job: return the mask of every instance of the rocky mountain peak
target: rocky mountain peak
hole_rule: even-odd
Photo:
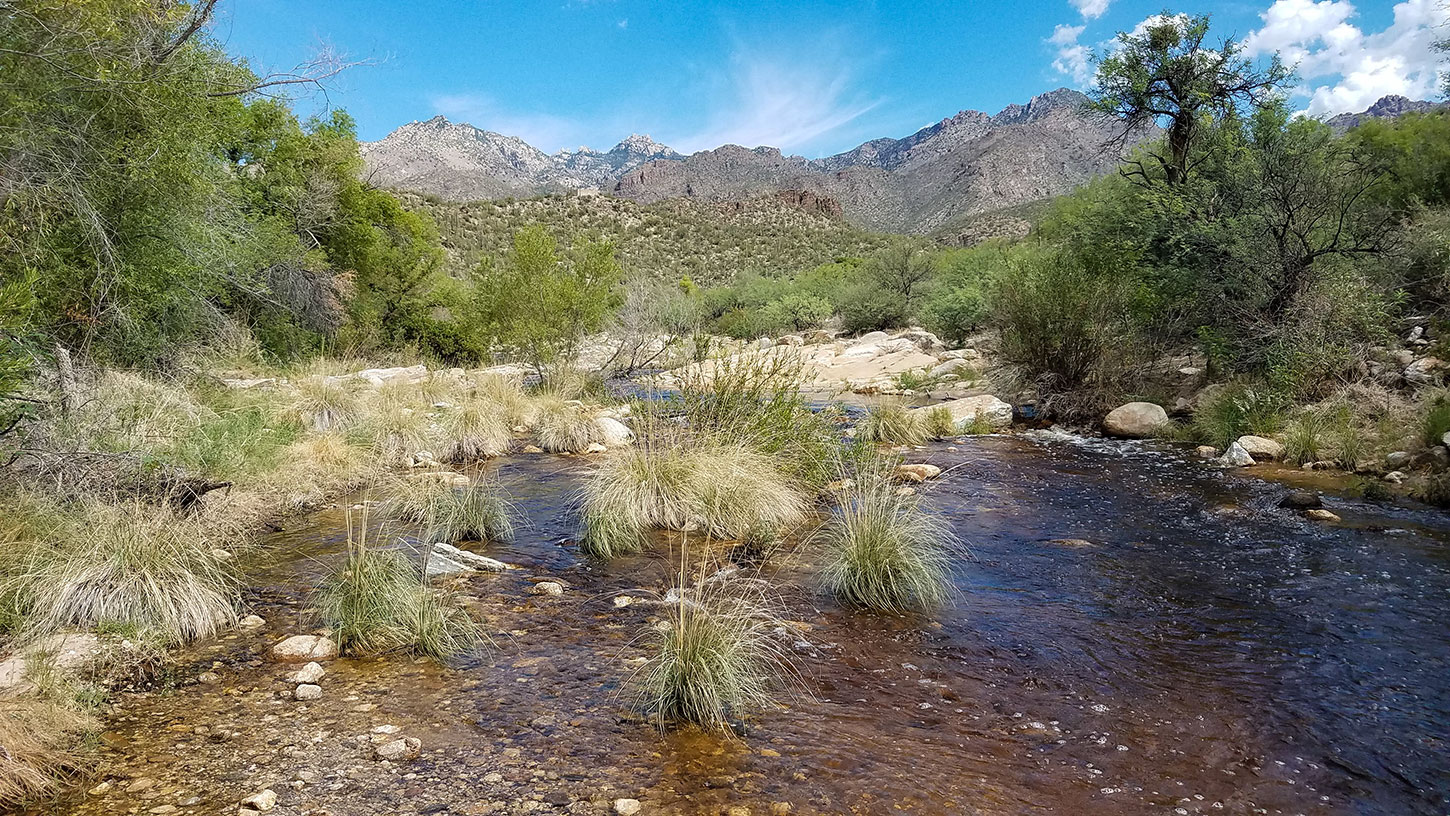
[[[653,157],[678,156],[679,154],[671,148],[667,146],[654,141],[649,135],[635,133],[622,140],[611,149],[610,153],[626,153],[632,155]]]
[[[1383,118],[1394,118],[1405,114],[1426,112],[1446,107],[1442,104],[1426,101],[1413,100],[1400,95],[1387,95],[1379,99],[1363,112],[1339,114],[1326,120],[1327,124],[1334,130],[1341,133],[1372,119]]]

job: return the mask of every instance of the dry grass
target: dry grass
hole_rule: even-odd
[[[716,539],[743,540],[764,529],[782,531],[802,524],[809,506],[801,492],[779,471],[774,460],[741,444],[710,441],[698,444],[683,442],[642,444],[609,457],[583,487],[583,516],[586,524],[580,547],[592,555],[607,558],[640,550],[647,542],[650,530],[696,531]]]
[[[201,520],[137,502],[117,505],[88,500],[73,508],[51,507],[60,520],[38,536],[21,540],[7,576],[4,594],[23,617],[22,636],[29,639],[73,628],[113,627],[136,632],[159,643],[182,643],[210,636],[235,620],[240,582],[228,558],[219,557],[214,548],[236,546],[236,534],[208,526]]]
[[[66,707],[35,698],[0,699],[0,757],[0,804],[18,805],[54,795],[70,780],[85,770],[91,760],[80,747],[84,736],[95,729],[96,723],[91,717]]]
[[[535,436],[540,447],[547,451],[574,453],[585,452],[590,444],[604,442],[603,433],[591,410],[576,401],[541,396],[536,402],[536,412],[533,424]]]
[[[926,441],[928,434],[927,428],[920,415],[898,405],[872,407],[866,416],[859,424],[857,430],[857,438],[866,442],[895,445],[919,445]]]
[[[292,397],[283,414],[286,419],[297,422],[310,430],[323,433],[344,430],[353,424],[361,414],[361,403],[357,396],[344,384],[329,381],[321,376],[302,380],[297,383]]]
[[[472,400],[446,411],[440,421],[442,441],[440,453],[441,461],[458,464],[466,464],[501,455],[507,451],[512,441],[512,430],[507,418],[507,409],[500,404],[479,400]]]

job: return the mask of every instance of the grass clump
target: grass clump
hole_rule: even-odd
[[[0,701],[0,795],[0,803],[20,804],[53,795],[69,780],[81,773],[87,760],[81,744],[85,735],[93,731],[97,725],[91,717],[65,706],[38,699],[8,699]]]
[[[775,465],[774,459],[742,445],[712,441],[695,445],[682,442],[645,444],[620,452],[601,465],[583,487],[584,530],[580,548],[595,557],[609,558],[642,550],[651,530],[697,531],[715,539],[745,540],[765,529],[778,531],[792,528],[804,522],[807,501]]]
[[[924,431],[932,439],[943,439],[957,436],[959,432],[956,422],[949,408],[945,406],[935,406],[928,410],[923,421]]]
[[[507,542],[513,539],[512,509],[509,503],[492,485],[482,482],[473,482],[465,486],[454,486],[439,495],[433,504],[427,523],[426,541],[451,543],[467,540],[474,541]]]
[[[1235,385],[1227,388],[1198,406],[1189,429],[1191,436],[1200,442],[1223,448],[1245,435],[1269,436],[1284,428],[1285,400],[1270,391],[1242,385]]]
[[[361,416],[361,404],[355,394],[342,384],[323,377],[312,377],[297,382],[295,395],[284,416],[314,431],[321,432],[344,430]]]
[[[426,448],[430,438],[427,417],[425,413],[398,400],[380,396],[380,403],[369,424],[373,454],[381,464],[388,467],[399,467],[408,465],[417,452]]]
[[[125,628],[162,644],[183,643],[210,636],[235,620],[240,582],[226,555],[213,548],[235,543],[195,518],[138,502],[115,505],[87,499],[73,508],[49,505],[58,520],[37,536],[18,540],[4,593],[23,620],[22,637],[37,637],[69,629]]]
[[[1432,447],[1444,444],[1443,439],[1444,435],[1450,431],[1450,393],[1442,392],[1437,393],[1426,401],[1423,416],[1420,423],[1421,427],[1420,440],[1425,447]]]
[[[926,441],[928,434],[927,427],[921,416],[901,406],[888,405],[871,408],[857,428],[857,438],[867,442],[896,445],[919,445]]]
[[[731,720],[774,703],[773,691],[781,678],[794,674],[773,633],[780,623],[758,596],[744,587],[747,582],[736,579],[729,587],[702,583],[690,588],[678,587],[679,600],[666,620],[650,630],[646,646],[652,654],[637,676],[639,704],[663,726],[669,723],[690,723],[706,730],[727,731]]]
[[[506,417],[506,410],[503,406],[479,401],[468,404],[448,412],[441,423],[444,441],[440,453],[441,461],[458,464],[464,464],[498,456],[506,452],[512,439],[512,431]]]
[[[587,450],[590,444],[603,442],[603,433],[598,423],[587,408],[574,401],[546,398],[538,402],[534,425],[534,430],[539,446],[546,451],[553,452],[579,453]]]
[[[440,661],[473,651],[486,642],[486,637],[453,595],[431,587],[414,561],[402,549],[379,550],[368,547],[366,533],[367,521],[365,515],[355,531],[352,514],[348,514],[348,556],[341,568],[326,578],[319,591],[318,606],[325,624],[333,631],[341,651],[352,656],[373,656],[401,652],[413,653]]]
[[[889,612],[926,611],[943,606],[950,596],[949,567],[955,541],[951,532],[940,520],[921,511],[913,495],[899,489],[886,478],[884,465],[856,475],[843,495],[839,512],[822,530],[827,548],[823,576],[826,585],[840,600],[852,605]]]

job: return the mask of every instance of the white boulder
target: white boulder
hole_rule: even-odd
[[[1104,431],[1113,436],[1128,438],[1145,438],[1153,436],[1169,421],[1167,413],[1163,407],[1154,403],[1144,402],[1132,402],[1118,407],[1109,412],[1103,421]]]
[[[1285,451],[1284,445],[1275,440],[1265,437],[1254,435],[1244,435],[1237,440],[1237,444],[1256,460],[1277,460],[1283,458]]]
[[[1010,427],[1013,419],[1013,410],[1011,405],[990,394],[985,394],[945,402],[938,405],[914,409],[923,413],[946,407],[959,431],[964,430],[975,422],[979,417],[994,430]]]

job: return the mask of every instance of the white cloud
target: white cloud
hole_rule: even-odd
[[[1102,16],[1107,10],[1113,0],[1070,0],[1071,4],[1076,8],[1083,18],[1088,20],[1095,19]]]
[[[1304,84],[1297,93],[1308,98],[1306,113],[1316,116],[1363,110],[1385,94],[1397,94],[1420,99],[1433,97],[1437,91],[1439,54],[1433,48],[1434,41],[1444,36],[1447,11],[1442,0],[1407,0],[1393,6],[1393,21],[1384,31],[1367,33],[1351,22],[1358,12],[1349,0],[1276,0],[1261,16],[1265,25],[1244,39],[1250,53],[1259,57],[1278,51],[1286,63],[1296,67]]]
[[[810,59],[768,57],[738,50],[722,73],[708,78],[710,104],[703,129],[674,138],[673,145],[684,153],[729,144],[751,147],[769,145],[788,151],[801,149],[853,121],[879,104],[853,91],[848,61],[825,58],[821,49],[801,49],[801,53],[810,55]]]
[[[1080,86],[1085,85],[1091,78],[1090,49],[1078,41],[1086,26],[1072,26],[1061,24],[1056,26],[1053,33],[1045,42],[1055,47],[1056,53],[1052,65],[1054,69],[1064,76],[1071,77],[1074,83]]]

